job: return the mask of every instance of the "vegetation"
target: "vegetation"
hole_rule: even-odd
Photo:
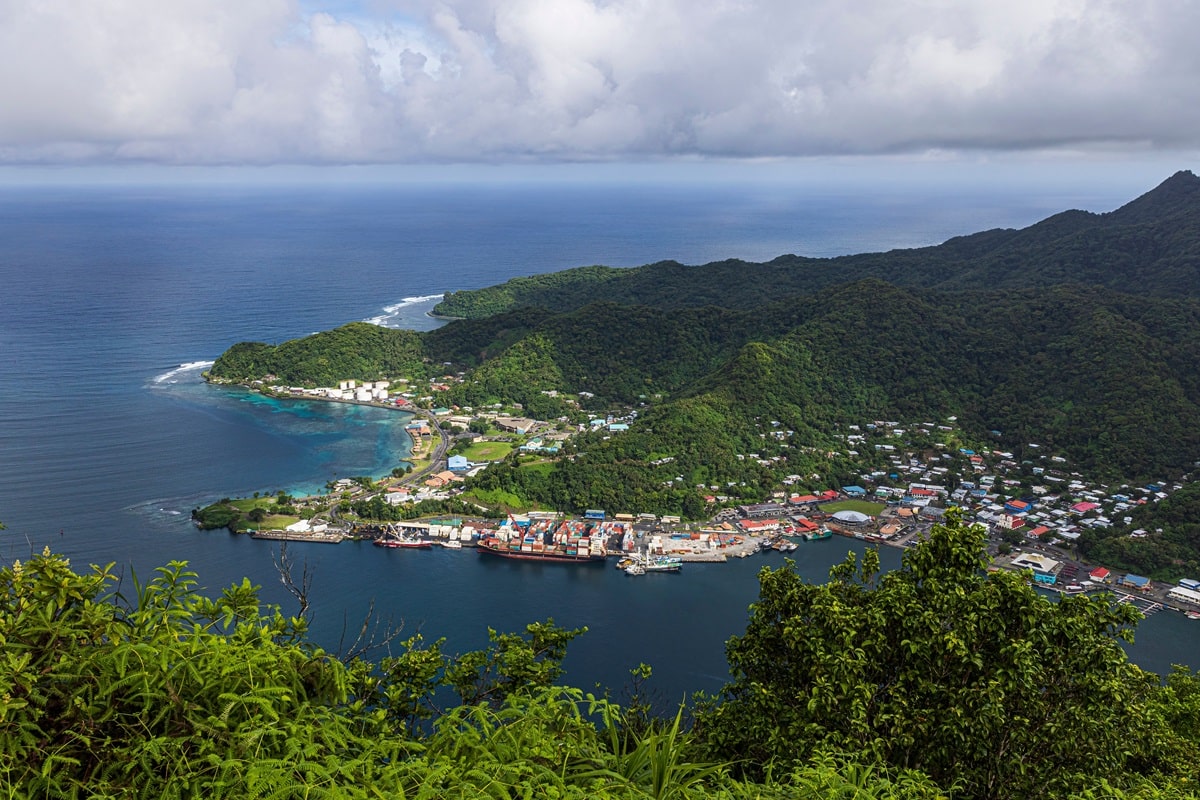
[[[286,385],[309,386],[337,386],[339,381],[348,379],[373,380],[406,375],[424,376],[423,350],[418,334],[411,331],[390,329],[355,321],[335,329],[274,346],[261,343],[238,343],[222,354],[209,370],[210,377],[233,381],[251,381],[272,376]]]
[[[462,450],[462,455],[471,461],[487,461],[500,460],[512,452],[513,447],[510,443],[499,441],[485,441],[471,444]]]
[[[832,503],[826,503],[822,505],[822,512],[832,514],[839,511],[848,510],[866,514],[872,516],[877,516],[882,513],[887,505],[863,500],[855,500],[851,499]]]
[[[953,239],[939,246],[823,259],[785,255],[762,265],[730,259],[693,268],[669,261],[621,271],[592,267],[512,280],[499,286],[448,294],[434,312],[463,317],[489,315],[529,306],[564,312],[582,308],[600,296],[622,305],[675,309],[710,306],[750,310],[782,297],[801,296],[862,279],[882,279],[913,289],[976,290],[982,287],[1006,290],[1072,284],[1100,286],[1120,291],[1164,297],[1197,297],[1200,292],[1200,262],[1195,245],[1200,232],[1196,210],[1200,203],[1200,178],[1181,171],[1150,192],[1109,214],[1066,211],[1023,230],[993,230]]]
[[[594,507],[634,509],[697,518],[707,513],[706,495],[756,501],[784,475],[816,476],[813,488],[836,487],[879,465],[872,453],[842,453],[830,433],[868,418],[927,419],[955,415],[965,437],[1030,458],[1032,443],[1069,458],[1073,469],[1103,481],[1157,480],[1192,470],[1200,446],[1200,259],[1200,178],[1184,172],[1110,215],[1065,212],[1022,231],[988,231],[930,248],[834,259],[781,258],[766,264],[727,262],[690,268],[669,261],[627,271],[595,267],[515,280],[493,289],[450,294],[442,313],[472,317],[424,334],[377,330],[361,323],[278,346],[237,344],[213,366],[212,375],[239,381],[274,376],[289,384],[333,383],[336,379],[466,372],[434,401],[463,408],[520,403],[526,416],[579,422],[586,411],[637,411],[628,433],[597,431],[575,437],[549,470],[529,471],[514,454],[467,483],[474,497],[499,496],[574,512]],[[1150,573],[1171,559],[1178,566],[1200,560],[1200,544],[1179,530],[1162,536],[1151,559],[1144,545],[1106,541],[1116,564],[1142,565]]]
[[[1200,576],[1200,483],[1189,483],[1160,502],[1141,506],[1131,511],[1131,523],[1104,529],[1091,529],[1080,539],[1080,548],[1090,560],[1120,569],[1129,570],[1156,580],[1172,581],[1182,577]],[[1134,531],[1143,532],[1137,538],[1129,536]]]
[[[928,541],[905,554],[902,567],[879,577],[877,556],[869,550],[860,567],[851,555],[824,586],[805,585],[792,569],[763,570],[760,593],[745,634],[730,640],[727,650],[734,680],[700,720],[715,751],[738,758],[752,774],[762,774],[759,766],[792,761],[797,752],[833,750],[866,762],[922,771],[938,784],[974,798],[1058,797],[1101,776],[1165,776],[1184,782],[1197,779],[1197,743],[1158,723],[1159,680],[1129,663],[1117,640],[1129,636],[1140,614],[1105,597],[1044,598],[1016,572],[984,573],[984,532],[951,517],[947,525],[935,526]]]
[[[295,499],[281,492],[277,495],[232,500],[227,497],[205,507],[193,509],[191,516],[194,523],[202,530],[226,528],[235,533],[261,529],[279,529],[296,522],[303,517],[312,517],[313,509],[297,509],[293,504]]]
[[[954,519],[905,556],[903,568],[878,578],[873,555],[835,567],[827,586],[806,585],[788,568],[764,571],[747,630],[727,645],[733,680],[720,696],[705,698],[695,710],[659,716],[637,695],[626,707],[560,684],[565,649],[583,632],[535,622],[519,633],[489,632],[490,647],[454,656],[418,635],[397,643],[399,653],[367,662],[362,651],[337,657],[309,641],[305,620],[259,604],[256,588],[244,581],[211,600],[195,593],[196,576],[175,561],[147,581],[122,581],[110,566],[76,574],[65,559],[46,553],[0,571],[0,784],[10,796],[433,798],[832,798],[1194,798],[1200,763],[1200,675],[1178,668],[1163,684],[1129,664],[1116,640],[1132,629],[1137,613],[1099,598],[1048,602],[1013,574],[983,575],[977,534]]]

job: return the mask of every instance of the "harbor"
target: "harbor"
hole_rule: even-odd
[[[864,545],[888,544],[899,550],[920,542],[930,525],[912,526],[903,537],[881,538],[877,529],[893,524],[874,522],[871,531],[818,512],[796,517],[784,524],[750,524],[688,525],[647,515],[608,519],[603,512],[593,511],[580,519],[552,512],[511,513],[506,520],[450,517],[382,523],[356,523],[346,530],[332,528],[326,523],[299,523],[284,530],[254,531],[251,538],[275,541],[333,544],[349,540],[367,541],[386,549],[444,549],[473,551],[482,556],[526,562],[577,565],[611,564],[631,576],[681,572],[685,564],[718,564],[751,556],[778,555],[793,559],[806,559],[806,548],[820,548],[831,539],[852,540]],[[1191,580],[1176,586],[1153,582],[1135,575],[1116,576],[1106,569],[1071,561],[1065,552],[1041,546],[1009,554],[991,553],[991,568],[1024,572],[1038,588],[1067,596],[1105,592],[1113,594],[1117,602],[1131,604],[1148,617],[1166,609],[1179,612],[1200,621],[1200,592]],[[762,535],[748,535],[743,529],[768,528]]]

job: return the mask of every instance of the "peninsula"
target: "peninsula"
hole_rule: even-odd
[[[297,396],[350,379],[405,386],[397,395],[460,435],[447,452],[468,462],[455,501],[495,513],[542,507],[578,515],[591,508],[703,521],[740,507],[855,488],[882,500],[903,498],[919,483],[942,487],[939,505],[979,503],[994,524],[1007,514],[1062,534],[1083,556],[1162,579],[1200,575],[1200,537],[1177,516],[1191,501],[1191,478],[1200,449],[1200,179],[1185,171],[1108,215],[1067,211],[1023,230],[987,231],[929,248],[829,259],[784,256],[768,263],[721,262],[692,268],[670,262],[628,270],[588,267],[446,296],[435,312],[461,318],[435,331],[417,334],[358,323],[279,345],[238,343],[216,361],[208,377]],[[500,418],[542,423],[504,430]]]

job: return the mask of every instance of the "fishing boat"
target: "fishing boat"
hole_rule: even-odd
[[[1200,611],[1193,610],[1185,611],[1185,615],[1188,619],[1195,620],[1200,620]]]
[[[832,537],[833,535],[832,531],[826,528],[823,528],[816,531],[813,531],[803,534],[803,538],[807,541],[812,541],[828,539]]]
[[[602,564],[606,558],[604,552],[595,552],[589,549],[554,546],[544,546],[542,550],[527,549],[519,542],[515,541],[507,543],[495,538],[486,538],[479,541],[476,548],[481,553],[515,560],[558,563],[591,564]]]
[[[381,547],[392,548],[425,549],[431,548],[433,544],[432,540],[397,538],[384,538],[375,540],[374,544]]]
[[[663,556],[654,556],[643,560],[641,564],[646,572],[680,572],[683,563],[683,559],[679,557],[662,555]]]
[[[683,562],[682,557],[662,555],[655,556],[641,555],[633,555],[621,559],[617,566],[630,575],[642,575],[650,573],[669,572],[680,572]]]

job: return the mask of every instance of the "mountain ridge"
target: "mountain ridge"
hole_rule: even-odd
[[[480,316],[530,305],[563,313],[595,301],[602,285],[605,298],[624,304],[678,308],[709,305],[743,309],[786,296],[809,294],[827,286],[872,277],[922,289],[1006,288],[1074,282],[1099,284],[1129,292],[1200,297],[1200,179],[1189,171],[1179,171],[1152,189],[1110,213],[1098,214],[1076,210],[1060,212],[1023,229],[995,229],[953,238],[937,246],[820,259],[787,254],[763,263],[723,260],[692,267],[670,260],[628,269],[586,267],[510,280],[497,286],[447,293],[434,313],[456,317]]]
[[[412,378],[465,370],[464,382],[434,396],[439,405],[479,406],[518,401],[533,415],[551,419],[568,412],[560,397],[579,397],[596,412],[648,403],[631,431],[609,442],[585,437],[580,446],[599,461],[612,449],[611,480],[653,489],[663,478],[636,465],[642,457],[676,455],[681,474],[736,476],[741,472],[707,463],[758,449],[760,419],[774,419],[803,434],[802,446],[829,449],[827,431],[867,415],[886,418],[957,416],[971,436],[988,438],[1019,455],[1031,441],[1063,453],[1079,468],[1112,479],[1153,479],[1193,468],[1200,447],[1200,179],[1183,171],[1112,213],[1064,212],[1020,231],[991,230],[929,248],[826,260],[784,256],[759,265],[730,259],[695,268],[669,261],[626,270],[597,267],[510,281],[494,293],[467,293],[475,310],[497,309],[426,333],[363,329],[360,323],[275,347],[245,342],[232,347],[209,371],[217,379],[249,381],[270,373],[292,385],[381,377],[399,368]],[[543,482],[541,499],[586,507],[586,468],[559,462],[560,483]],[[854,476],[843,466],[805,461],[806,472],[822,472],[833,482]],[[687,494],[678,492],[660,504],[678,510]],[[1020,280],[1033,269],[1042,281]]]

